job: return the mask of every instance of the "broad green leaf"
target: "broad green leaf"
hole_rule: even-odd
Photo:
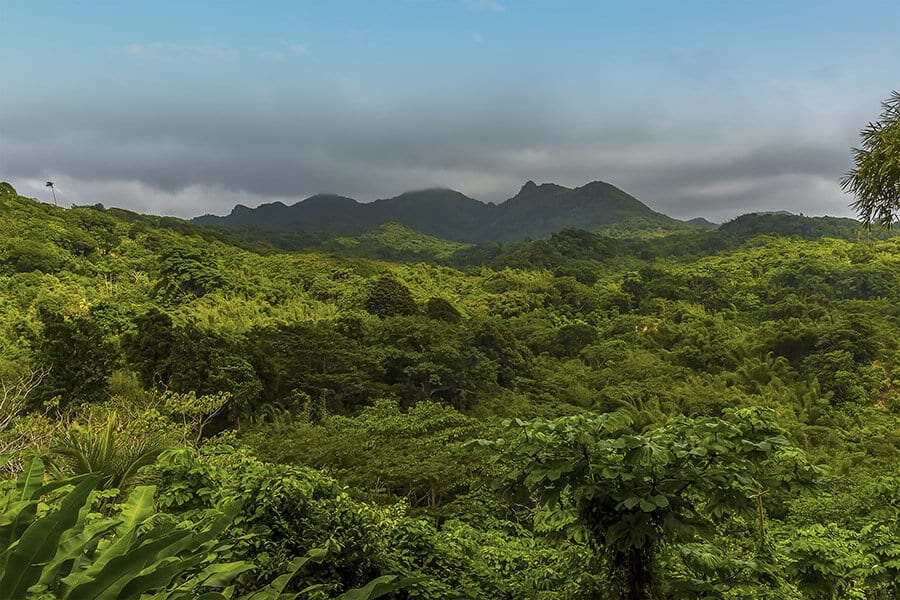
[[[425,578],[411,578],[399,579],[394,575],[384,575],[373,580],[363,587],[350,590],[338,596],[335,600],[373,600],[423,580]]]
[[[24,531],[15,548],[9,556],[0,584],[0,589],[11,598],[23,596],[28,588],[39,581],[43,564],[52,559],[56,553],[59,540],[65,531],[76,523],[81,510],[99,479],[96,476],[82,480],[64,499],[59,509],[35,521]]]
[[[640,503],[642,499],[637,496],[631,496],[622,501],[622,505],[628,510],[632,509]]]
[[[44,567],[39,583],[49,586],[55,583],[60,576],[60,570],[66,562],[73,561],[82,555],[87,547],[113,528],[121,521],[117,518],[106,518],[77,529],[73,528],[65,533],[60,540],[55,557]]]
[[[121,523],[116,529],[117,535],[123,536],[133,531],[151,515],[154,509],[153,500],[156,490],[156,486],[137,486],[130,494],[120,514],[122,519]]]
[[[245,572],[254,569],[254,565],[245,561],[236,561],[228,563],[220,563],[209,565],[202,570],[196,577],[200,584],[206,587],[222,588],[230,584],[236,577]]]
[[[35,494],[40,488],[43,480],[44,470],[44,463],[40,458],[34,457],[27,468],[19,475],[17,482],[17,499],[23,501],[35,499]]]
[[[327,549],[317,548],[309,550],[305,556],[298,557],[291,561],[288,567],[288,571],[278,577],[274,580],[265,588],[242,597],[241,600],[277,600],[291,581],[308,562],[321,562],[327,557],[328,553]]]
[[[122,589],[138,574],[158,561],[160,554],[165,554],[165,558],[171,557],[173,553],[167,551],[186,537],[190,537],[191,531],[179,530],[167,533],[156,539],[151,538],[144,543],[103,563],[103,567],[99,570],[93,566],[81,574],[80,582],[74,585],[66,596],[66,600],[117,600]]]
[[[133,572],[128,575],[128,579],[120,589],[116,591],[115,586],[111,586],[110,590],[115,595],[99,595],[97,599],[106,598],[118,600],[125,600],[138,597],[142,594],[152,592],[153,590],[164,589],[177,577],[183,573],[187,572],[202,563],[203,555],[198,555],[187,558],[183,558],[176,556],[169,556],[142,570],[149,571],[138,576],[138,572]]]

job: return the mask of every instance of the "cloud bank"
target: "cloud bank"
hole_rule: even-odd
[[[848,118],[833,120],[828,128],[815,127],[815,116],[802,111],[737,118],[698,111],[694,117],[671,107],[668,111],[622,106],[594,112],[563,93],[513,87],[476,94],[449,88],[427,96],[402,99],[382,93],[365,94],[336,80],[321,89],[258,92],[238,86],[217,96],[192,97],[189,88],[183,97],[159,91],[59,100],[53,97],[1,106],[0,135],[3,141],[1,178],[8,179],[24,193],[44,198],[43,181],[52,178],[68,203],[101,203],[140,211],[189,217],[205,213],[226,214],[236,202],[252,206],[277,200],[290,203],[319,192],[332,192],[368,201],[423,187],[447,186],[484,201],[500,202],[514,195],[523,181],[531,179],[575,186],[599,179],[618,185],[661,212],[680,218],[701,216],[720,221],[748,211],[785,209],[812,214],[849,215],[848,198],[839,191],[838,178],[848,167],[857,125]],[[143,46],[131,49],[138,54],[166,50]]]

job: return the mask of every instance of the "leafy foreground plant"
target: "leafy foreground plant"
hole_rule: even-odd
[[[241,560],[221,562],[229,557],[230,544],[219,537],[232,522],[240,507],[233,503],[214,518],[193,528],[158,519],[153,506],[154,486],[137,486],[118,513],[108,518],[91,512],[92,496],[101,480],[100,476],[91,474],[43,484],[44,463],[36,457],[13,485],[6,488],[0,496],[0,588],[5,600],[29,599],[88,600],[176,600],[197,598],[211,600],[232,598],[234,580],[242,573],[255,568],[251,563]],[[316,588],[312,587],[297,594],[283,595],[283,590],[309,561],[322,561],[328,554],[323,550],[314,550],[292,562],[290,571],[274,580],[264,589],[247,594],[240,600],[276,600],[297,597]],[[374,580],[365,586],[345,593],[338,600],[372,600],[411,583],[389,575]],[[53,495],[59,495],[58,505],[48,508],[43,502]]]

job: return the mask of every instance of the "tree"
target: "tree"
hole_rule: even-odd
[[[162,253],[160,260],[160,276],[154,289],[161,298],[172,303],[176,303],[203,296],[211,291],[224,286],[224,280],[213,258],[207,252],[192,246],[182,244],[173,247]]]
[[[195,446],[199,446],[203,436],[204,427],[212,422],[215,417],[224,410],[233,395],[229,392],[220,392],[213,394],[206,394],[198,397],[194,391],[182,393],[167,390],[161,397],[165,411],[176,421],[180,421],[182,426],[182,444],[191,443]]]
[[[430,319],[441,320],[451,323],[459,323],[462,317],[458,310],[449,302],[445,298],[433,297],[426,302],[425,313]]]
[[[176,341],[175,329],[171,317],[154,307],[146,313],[134,319],[135,330],[124,335],[122,339],[122,347],[129,365],[137,372],[143,385],[148,388],[161,383],[165,384],[169,382],[173,369],[171,357]]]
[[[394,316],[406,316],[416,314],[418,309],[414,299],[408,288],[402,283],[390,276],[383,276],[373,286],[365,303],[365,311],[383,318]]]
[[[379,399],[355,417],[334,416],[318,425],[296,421],[273,427],[258,427],[245,438],[264,460],[281,463],[296,463],[327,470],[343,483],[375,493],[407,498],[412,506],[427,505],[432,508],[450,500],[468,488],[481,468],[480,455],[464,445],[464,441],[485,435],[488,429],[484,422],[465,415],[450,406],[423,400],[403,413],[395,400]]]
[[[471,408],[477,398],[494,387],[497,381],[497,366],[477,347],[472,345],[463,329],[454,324],[418,317],[395,317],[382,320],[377,346],[383,347],[381,363],[384,382],[392,386],[401,397],[405,406],[410,406],[423,399],[446,402],[461,410]]]
[[[346,323],[338,329],[328,322],[308,323],[301,322],[285,326],[254,329],[248,337],[248,344],[252,349],[252,363],[263,386],[263,396],[267,403],[290,405],[293,392],[302,393],[317,401],[324,398],[332,411],[350,410],[367,399],[373,389],[372,378],[376,368],[376,360],[371,350],[352,337],[343,334],[340,330],[361,329],[361,325]],[[361,332],[347,331],[361,337]]]
[[[47,181],[45,185],[45,187],[47,187],[51,189],[55,207],[57,204],[57,199],[55,193],[55,186],[53,182],[51,181]]]
[[[889,99],[882,103],[883,110],[878,121],[872,122],[860,132],[862,148],[853,148],[855,166],[841,180],[842,188],[856,197],[852,205],[857,211],[868,228],[873,222],[888,227],[894,222],[900,212],[900,92],[894,90]]]
[[[99,325],[89,316],[78,314],[70,315],[40,308],[39,315],[44,327],[37,350],[37,358],[49,371],[35,392],[34,401],[48,401],[59,395],[61,405],[104,400],[107,394],[107,381],[116,359],[116,348],[108,341]]]
[[[597,552],[606,585],[628,600],[646,600],[657,597],[662,583],[658,566],[664,546],[712,540],[715,524],[727,516],[740,515],[757,520],[758,546],[766,545],[764,495],[788,485],[805,481],[815,473],[798,450],[789,447],[787,439],[773,422],[756,409],[727,410],[724,418],[672,418],[666,426],[641,434],[630,433],[631,419],[623,413],[587,414],[550,420],[508,421],[515,434],[511,441],[480,442],[501,450],[498,460],[508,459],[510,466],[500,485],[522,501],[534,500],[538,507],[538,520],[577,542],[586,543]]]

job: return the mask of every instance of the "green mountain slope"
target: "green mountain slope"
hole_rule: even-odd
[[[499,206],[499,217],[493,228],[493,239],[511,241],[525,237],[543,238],[554,232],[573,227],[607,233],[629,233],[659,230],[669,231],[691,229],[681,222],[654,211],[638,200],[620,189],[607,183],[597,181],[572,189],[552,184],[537,185],[529,180],[517,195]]]
[[[453,242],[422,234],[398,223],[385,223],[357,237],[337,237],[329,244],[322,245],[320,249],[332,251],[337,254],[375,258],[400,262],[433,262],[446,260],[456,252],[468,247],[467,244]]]
[[[861,223],[851,218],[829,217],[810,217],[783,212],[777,213],[754,213],[742,215],[720,226],[719,232],[739,240],[744,240],[763,234],[775,234],[783,236],[795,236],[810,240],[827,237],[851,240],[869,236],[888,237],[892,232],[881,230],[865,231]]]

